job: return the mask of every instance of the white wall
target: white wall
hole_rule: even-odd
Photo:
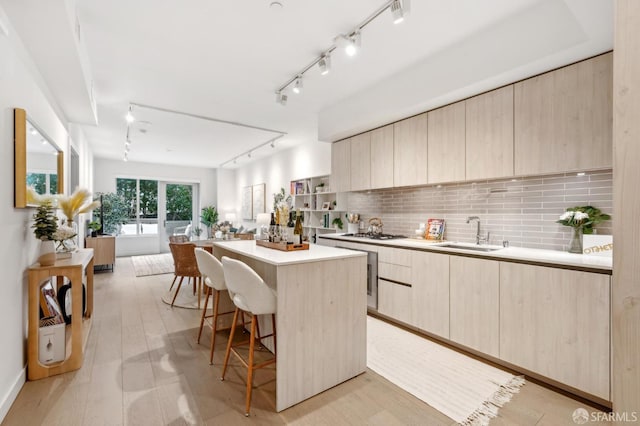
[[[93,180],[95,192],[116,192],[116,177],[150,179],[174,182],[199,183],[199,206],[211,205],[217,205],[217,174],[215,169],[163,165],[96,158],[94,162],[94,175]],[[119,236],[116,241],[116,256],[122,256],[156,253],[160,251],[158,235],[153,236]]]
[[[27,267],[36,261],[38,244],[29,226],[34,209],[14,209],[13,120],[13,108],[17,107],[25,109],[30,118],[65,151],[65,157],[68,152],[68,140],[63,118],[55,113],[60,110],[50,99],[49,93],[3,11],[0,7],[0,20],[9,30],[8,36],[0,32],[0,214],[3,226],[3,241],[0,245],[0,269],[3,274],[2,296],[0,300],[0,345],[2,352],[0,367],[0,420],[2,420],[25,380],[27,323]]]
[[[240,219],[241,199],[241,192],[243,187],[262,183],[266,183],[265,196],[265,207],[267,212],[272,211],[273,201],[273,194],[283,188],[288,193],[291,180],[314,176],[327,175],[331,173],[331,144],[316,141],[307,143],[284,151],[278,152],[267,158],[258,160],[235,170],[235,179],[232,179],[229,172],[225,171],[220,183],[232,187],[233,180],[235,180],[235,189],[233,193],[219,194],[218,205],[223,209],[232,209]],[[255,221],[251,222],[242,221],[243,225],[248,228],[255,228]]]

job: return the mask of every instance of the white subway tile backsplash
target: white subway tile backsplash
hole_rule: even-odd
[[[429,186],[350,193],[348,203],[350,212],[360,213],[365,225],[370,217],[380,217],[384,224],[384,232],[411,236],[420,223],[424,223],[430,218],[442,218],[446,220],[445,238],[449,240],[475,242],[476,224],[466,224],[466,217],[475,215],[480,217],[482,232],[491,231],[491,243],[500,244],[503,239],[509,240],[511,245],[556,250],[567,250],[572,230],[555,222],[566,208],[582,205],[592,205],[613,216],[612,170],[589,171],[583,176],[578,176],[574,173],[526,178],[520,178],[515,181],[508,179],[437,186]],[[597,225],[598,233],[609,235],[612,231],[610,221]]]

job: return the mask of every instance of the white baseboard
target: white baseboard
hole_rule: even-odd
[[[0,423],[2,423],[10,408],[26,381],[26,366],[20,372],[13,384],[9,389],[6,394],[0,402]]]

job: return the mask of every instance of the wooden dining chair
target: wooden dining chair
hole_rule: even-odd
[[[202,278],[198,267],[195,252],[195,244],[191,243],[170,243],[169,246],[173,257],[175,269],[175,276],[172,284],[170,290],[178,277],[180,277],[179,283],[172,300],[171,305],[173,307],[184,278],[186,277],[193,281],[193,293],[196,294],[196,282],[198,289],[198,308],[200,308],[200,298]]]

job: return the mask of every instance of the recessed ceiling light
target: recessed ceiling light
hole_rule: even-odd
[[[275,11],[279,11],[283,9],[283,5],[282,3],[277,1],[272,1],[269,6],[271,10]]]

